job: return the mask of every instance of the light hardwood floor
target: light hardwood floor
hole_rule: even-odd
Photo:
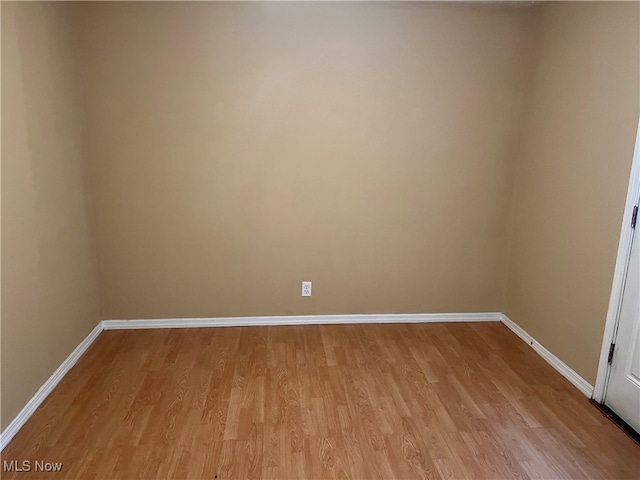
[[[61,478],[121,479],[326,478],[383,479],[426,478],[640,478],[640,447],[598,412],[588,400],[500,323],[356,325],[105,331],[5,449],[1,460],[31,460],[32,472],[4,472],[2,479]],[[45,473],[33,471],[35,460],[64,463],[62,473]]]

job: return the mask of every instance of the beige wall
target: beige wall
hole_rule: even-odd
[[[500,311],[506,264],[508,201],[512,196],[514,134],[518,125],[527,23],[526,10],[491,6],[408,4],[144,4],[89,4],[82,19],[79,45],[83,45],[87,84],[98,246],[105,318],[191,317],[296,314]],[[300,281],[313,280],[313,297],[300,298]]]
[[[589,382],[594,383],[610,292],[639,113],[640,4],[630,3],[578,3],[546,5],[536,15],[536,57],[525,128],[526,134],[519,159],[513,240],[504,310],[510,317]]]
[[[1,378],[2,394],[1,425],[4,429],[52,373],[99,321],[97,286],[91,254],[85,201],[83,144],[76,84],[76,75],[66,17],[61,6],[2,2],[2,132],[1,136],[2,172],[2,295]]]
[[[223,4],[219,3],[2,4],[2,429],[100,319],[330,313],[503,311],[592,383],[595,377],[638,116],[638,4],[580,4],[517,8],[491,5],[393,4]],[[299,293],[301,280],[314,281],[314,296],[302,299]],[[103,310],[98,307],[97,269]]]

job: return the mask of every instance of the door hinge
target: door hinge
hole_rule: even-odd
[[[612,361],[615,347],[615,343],[611,343],[608,355],[608,363],[610,364]]]
[[[636,205],[633,210],[631,225],[632,229],[635,229],[636,225],[637,218],[638,214],[638,206]]]

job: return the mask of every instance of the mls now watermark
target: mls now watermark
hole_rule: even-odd
[[[28,460],[24,460],[21,462],[14,460],[9,461],[3,460],[3,472],[28,472],[32,471],[39,472],[61,472],[64,464],[60,462],[47,462],[40,460],[36,460],[32,462]]]

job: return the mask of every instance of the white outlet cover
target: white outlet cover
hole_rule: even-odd
[[[303,281],[302,284],[302,296],[311,296],[312,290],[312,282],[310,281]]]

